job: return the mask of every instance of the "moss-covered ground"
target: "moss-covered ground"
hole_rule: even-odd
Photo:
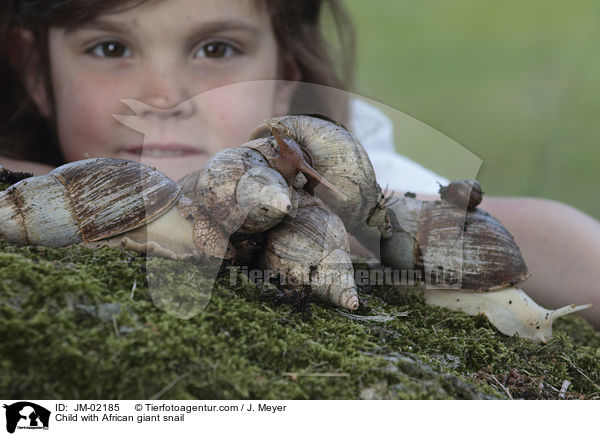
[[[94,250],[78,246],[58,249],[18,247],[0,241],[0,396],[7,398],[91,399],[164,398],[267,399],[420,398],[600,398],[600,334],[578,316],[557,320],[554,338],[545,346],[501,335],[482,317],[472,317],[424,305],[419,293],[400,293],[393,288],[375,287],[360,290],[370,309],[355,315],[318,303],[310,304],[311,313],[293,311],[290,305],[275,302],[272,294],[240,280],[232,287],[228,271],[218,279],[206,308],[187,320],[170,315],[153,304],[146,279],[147,265],[161,268],[161,282],[165,289],[178,288],[178,294],[194,293],[194,283],[204,280],[197,264],[142,257],[136,253],[105,247]]]

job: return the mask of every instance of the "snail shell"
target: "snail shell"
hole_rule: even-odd
[[[47,175],[29,178],[16,183],[0,194],[0,236],[14,244],[60,246],[102,240],[146,225],[161,215],[176,203],[181,194],[181,187],[158,171],[131,161],[116,159],[89,159],[70,163],[57,168]]]
[[[265,120],[253,133],[251,137],[257,137],[274,130],[283,131],[297,142],[305,154],[310,165],[340,191],[344,193],[345,199],[320,185],[309,182],[308,189],[312,189],[334,212],[342,218],[348,230],[363,242],[377,240],[381,237],[385,238],[391,236],[391,228],[384,202],[384,196],[380,187],[377,183],[372,165],[364,148],[343,126],[323,117],[303,115],[292,115]]]
[[[140,252],[174,259],[191,257],[200,258],[206,255],[219,258],[229,258],[234,255],[224,231],[200,208],[183,194],[181,186],[154,169],[140,163],[121,159],[98,158],[73,162],[57,168],[47,175],[28,178],[17,183],[0,193],[0,237],[17,245],[40,245],[57,247],[75,244],[82,244],[92,247],[106,244],[115,247],[124,247]]]
[[[285,279],[284,286],[300,287],[310,285],[314,293],[322,299],[350,310],[357,310],[359,303],[354,277],[354,272],[349,254],[348,236],[340,218],[328,209],[317,199],[305,193],[300,193],[299,208],[294,219],[287,219],[269,231],[263,256],[263,263],[266,269],[275,270]]]
[[[210,158],[203,169],[186,176],[180,180],[184,193],[194,201],[203,206],[223,227],[226,231],[239,237],[266,231],[281,221],[285,215],[293,213],[294,209],[290,196],[290,188],[280,173],[270,167],[265,159],[259,152],[247,147],[233,147],[221,151]]]
[[[393,237],[381,241],[381,261],[386,265],[402,269],[424,269],[428,271],[442,270],[460,274],[455,277],[463,291],[483,291],[503,288],[522,282],[530,276],[521,253],[512,236],[499,222],[485,211],[478,209],[467,212],[462,208],[447,202],[425,202],[408,197],[404,197],[388,207],[390,211],[393,230]]]
[[[475,180],[465,179],[451,182],[448,186],[440,186],[439,192],[441,199],[449,202],[463,208],[474,209],[480,204],[483,198],[483,192],[479,182]]]

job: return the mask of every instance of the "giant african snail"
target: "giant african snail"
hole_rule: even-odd
[[[591,307],[591,305],[570,305],[554,310],[546,309],[540,306],[523,291],[515,286],[527,279],[530,275],[519,249],[510,233],[492,216],[476,207],[481,200],[481,190],[478,183],[462,180],[441,188],[442,201],[425,202],[406,196],[389,206],[393,231],[392,237],[381,242],[381,260],[383,264],[406,270],[419,270],[429,273],[436,271],[452,272],[459,286],[427,286],[424,293],[426,303],[464,312],[471,315],[484,314],[497,329],[507,335],[517,335],[544,343],[552,337],[552,323],[556,318]],[[472,192],[465,186],[474,186]]]
[[[472,313],[485,313],[500,331],[543,341],[550,337],[552,320],[559,316],[581,310],[589,306],[569,306],[553,311],[541,308],[522,292],[511,287],[526,278],[528,273],[519,250],[509,233],[488,214],[475,208],[477,199],[460,187],[450,186],[443,193],[441,202],[423,202],[406,198],[391,205],[383,196],[365,151],[346,129],[331,120],[310,116],[289,116],[265,121],[259,129],[274,135],[217,153],[205,168],[183,179],[183,188],[160,173],[141,164],[114,159],[93,159],[66,164],[47,175],[21,181],[0,194],[0,237],[19,244],[65,245],[79,243],[95,245],[105,242],[172,258],[207,256],[232,258],[235,253],[228,239],[239,241],[267,231],[267,249],[263,256],[264,265],[299,278],[300,285],[313,287],[322,298],[352,310],[358,307],[356,290],[349,266],[347,236],[339,215],[350,232],[367,242],[382,239],[382,262],[396,268],[455,269],[461,272],[461,290],[425,291],[426,302]],[[300,190],[308,180],[307,189],[318,195],[323,203]],[[457,231],[463,244],[460,252],[454,251]],[[319,288],[321,279],[327,285]]]
[[[243,146],[226,149],[214,155],[204,168],[182,180],[183,187],[154,169],[132,161],[104,158],[90,159],[66,164],[45,175],[22,180],[0,193],[0,237],[16,244],[31,245],[64,246],[74,244],[123,246],[137,251],[175,259],[192,257],[235,258],[235,252],[228,239],[239,241],[267,231],[279,223],[286,214],[296,215],[300,196],[293,186],[302,188],[307,178],[327,183],[317,172],[297,159],[299,152],[290,157],[283,153],[279,159],[277,155],[284,147],[271,147],[271,139],[259,139]],[[352,310],[359,306],[351,273],[343,277],[349,280],[343,299],[335,292],[316,290],[316,294],[331,302]],[[334,227],[313,228],[317,236],[314,242],[329,247],[331,231],[341,236],[332,238],[348,253],[348,240],[342,224]],[[321,262],[321,257],[333,258],[329,251],[316,250],[307,259],[307,264],[318,266],[321,276],[329,276],[327,262]],[[288,168],[284,175],[269,165],[273,163],[281,166],[283,162]],[[269,153],[268,161],[258,150],[262,145]],[[302,284],[318,287],[314,277]],[[344,261],[351,271],[349,256]],[[337,271],[337,266],[332,264],[331,269]],[[340,219],[329,213],[331,219]]]
[[[483,192],[477,181],[461,180],[440,188],[441,202],[424,202],[408,197],[391,201],[382,194],[366,152],[359,142],[342,126],[334,121],[320,116],[301,115],[269,119],[262,123],[251,136],[257,137],[273,131],[283,131],[298,142],[311,165],[347,196],[344,200],[324,190],[313,189],[343,220],[350,233],[368,244],[376,237],[381,243],[380,250],[382,263],[390,267],[409,270],[422,270],[427,273],[441,268],[455,273],[460,284],[458,289],[426,289],[425,302],[473,314],[484,313],[500,331],[508,335],[518,334],[536,341],[546,341],[552,336],[552,322],[558,317],[585,309],[591,305],[571,305],[555,310],[549,310],[540,306],[515,285],[527,279],[529,273],[520,251],[509,232],[495,219],[477,207],[481,201]]]

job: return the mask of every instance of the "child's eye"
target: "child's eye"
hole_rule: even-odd
[[[107,42],[102,42],[96,45],[87,51],[99,57],[114,57],[112,58],[128,57],[132,55],[128,48],[124,45],[118,42],[114,41],[105,41]]]
[[[202,46],[195,54],[194,58],[224,58],[229,57],[237,53],[239,51],[230,44],[223,42],[211,42]]]

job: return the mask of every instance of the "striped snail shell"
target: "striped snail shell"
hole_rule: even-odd
[[[497,220],[483,210],[477,209],[468,212],[452,203],[442,202],[425,202],[408,197],[403,197],[389,207],[392,217],[393,235],[391,239],[381,241],[382,264],[403,269],[427,269],[431,271],[442,268],[447,271],[451,270],[460,273],[461,289],[468,291],[479,291],[503,288],[524,281],[530,276],[521,253],[512,236]]]
[[[144,226],[160,216],[177,202],[181,194],[181,186],[152,168],[128,160],[99,158],[72,162],[57,168],[48,174],[22,180],[0,193],[0,237],[18,245],[37,245],[60,246],[102,240]]]

